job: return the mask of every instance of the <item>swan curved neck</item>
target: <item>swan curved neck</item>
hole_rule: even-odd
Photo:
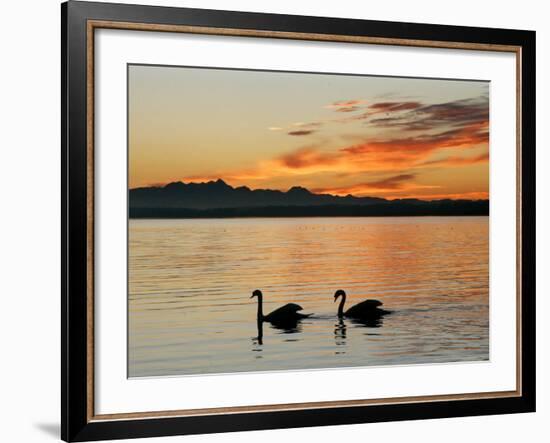
[[[346,296],[345,294],[341,296],[339,305],[338,310],[338,317],[343,317],[344,315],[344,305],[346,300]]]
[[[263,313],[263,299],[261,295],[257,297],[258,299],[258,303],[257,318],[260,323],[263,319],[264,318]]]

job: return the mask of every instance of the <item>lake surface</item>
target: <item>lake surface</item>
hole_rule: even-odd
[[[129,220],[129,377],[407,364],[489,360],[489,217],[358,217],[354,218],[288,218]],[[299,303],[305,312],[316,314],[289,330],[277,329],[265,323],[260,341],[256,321],[257,301],[249,297],[257,287],[264,293],[264,314],[288,302]],[[346,308],[366,298],[376,298],[384,303],[383,308],[394,311],[377,324],[367,325],[337,318],[333,294],[340,287],[347,292]]]

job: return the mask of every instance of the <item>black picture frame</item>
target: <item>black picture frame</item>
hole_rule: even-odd
[[[61,5],[62,161],[61,189],[62,195],[62,290],[61,433],[64,441],[83,441],[299,427],[435,418],[535,412],[535,31],[514,30],[285,15],[69,1]],[[489,45],[509,45],[519,48],[521,87],[520,153],[521,177],[521,230],[519,238],[521,270],[521,301],[520,310],[521,340],[518,344],[521,357],[521,395],[507,397],[382,404],[362,406],[310,408],[295,410],[263,411],[225,414],[96,420],[90,415],[89,384],[90,369],[89,340],[94,328],[89,319],[89,273],[93,271],[89,264],[90,221],[88,173],[90,164],[87,153],[89,108],[88,99],[87,41],[89,20],[164,25],[172,25],[340,36],[364,37],[450,43],[456,42]]]

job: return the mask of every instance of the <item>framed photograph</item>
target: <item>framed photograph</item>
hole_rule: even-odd
[[[62,5],[62,439],[80,441],[526,412],[535,411],[535,32],[527,31],[68,1]]]

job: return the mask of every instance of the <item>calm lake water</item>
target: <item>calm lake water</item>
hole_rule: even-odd
[[[231,219],[131,220],[129,227],[129,377],[381,365],[408,364],[487,360],[489,355],[488,217],[421,217],[359,218],[267,218]],[[257,300],[248,298],[256,287],[264,292],[264,314],[288,302],[297,303],[314,316],[301,322],[294,330],[281,330],[264,323],[263,339],[259,342],[256,318]],[[377,325],[368,326],[337,318],[333,294],[340,287],[348,293],[346,307],[367,298],[378,298],[391,313]]]

